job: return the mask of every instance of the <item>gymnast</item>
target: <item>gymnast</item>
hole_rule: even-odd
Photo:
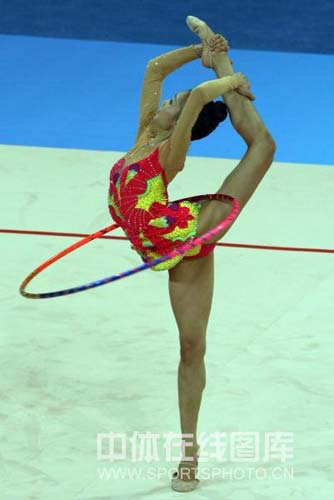
[[[131,248],[138,253],[145,263],[161,256],[218,225],[230,213],[230,205],[217,201],[191,202],[187,201],[169,202],[167,186],[184,166],[190,142],[208,136],[229,114],[234,128],[246,142],[247,150],[239,163],[224,180],[217,193],[225,194],[237,199],[242,210],[254,192],[273,161],[276,145],[270,133],[257,112],[252,102],[255,98],[245,75],[233,71],[232,63],[227,54],[229,47],[227,40],[221,35],[216,35],[206,23],[195,17],[187,16],[187,25],[201,40],[201,44],[175,50],[150,60],[145,73],[141,96],[139,129],[133,148],[111,168],[108,204],[112,219],[121,226],[131,243]],[[199,481],[196,477],[199,452],[196,433],[199,410],[206,379],[204,359],[206,348],[206,333],[212,303],[214,282],[214,247],[228,231],[226,228],[205,243],[193,248],[186,253],[151,267],[153,271],[169,270],[169,293],[172,310],[178,327],[180,346],[180,360],[178,370],[178,392],[180,419],[182,434],[182,458],[170,486],[177,491],[190,491],[196,488]],[[173,98],[164,101],[159,109],[163,79],[170,73],[186,63],[200,58],[205,68],[213,68],[218,79],[206,81],[192,89],[178,92]],[[212,101],[221,95],[225,103]]]

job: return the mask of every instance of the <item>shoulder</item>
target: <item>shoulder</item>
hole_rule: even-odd
[[[171,137],[159,147],[159,161],[161,165],[164,169],[170,182],[177,174],[179,172],[184,169],[184,162],[180,164],[180,162],[176,164],[171,162],[170,148],[171,150],[172,137]]]

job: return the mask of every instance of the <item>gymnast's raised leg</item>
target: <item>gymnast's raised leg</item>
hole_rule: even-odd
[[[229,175],[224,180],[217,193],[230,195],[238,200],[242,210],[255,191],[260,182],[272,164],[276,147],[274,140],[255,108],[251,100],[235,91],[229,91],[222,96],[229,110],[232,123],[235,129],[244,140],[247,146],[247,150],[241,161]],[[204,204],[200,214],[197,234],[201,235],[216,226],[230,211],[230,206],[217,201],[209,201]],[[226,52],[212,53],[212,62],[217,78],[226,77],[234,73],[230,60]],[[212,243],[219,241],[231,227],[229,227],[205,242]],[[211,29],[204,23],[206,27],[205,31],[210,36],[214,35]]]

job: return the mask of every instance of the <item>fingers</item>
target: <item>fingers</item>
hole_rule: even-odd
[[[209,47],[210,51],[215,52],[228,51],[230,48],[227,40],[221,35],[217,34],[213,36],[209,42]]]
[[[252,93],[250,88],[250,84],[247,78],[243,73],[239,72],[233,74],[235,75],[233,76],[237,77],[238,85],[235,89],[239,94],[244,96],[251,100],[255,100],[255,96]]]
[[[252,93],[250,89],[242,87],[238,87],[240,88],[235,89],[240,95],[244,95],[243,96],[248,98],[249,100],[254,101],[256,98],[253,93]]]
[[[238,72],[234,74],[238,77],[239,86],[237,87],[250,88],[250,83],[245,75],[241,72]]]
[[[219,43],[213,44],[215,45],[210,46],[210,51],[215,52],[227,51],[227,48],[225,44]]]
[[[220,34],[215,34],[209,41],[209,48],[210,52],[214,53],[221,52],[227,52],[230,48],[227,40]],[[235,89],[236,92],[252,101],[256,99],[255,95],[251,92],[250,88],[250,84],[246,76],[242,73],[238,73],[241,79],[241,83],[239,87]],[[230,60],[232,66],[234,61]]]

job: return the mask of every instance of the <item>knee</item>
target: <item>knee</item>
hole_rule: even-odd
[[[186,364],[198,364],[202,362],[204,358],[206,351],[206,345],[204,341],[200,341],[197,339],[188,339],[181,342],[180,349],[180,357],[182,362]]]
[[[274,156],[276,149],[276,144],[270,132],[264,127],[259,130],[255,137],[254,143],[261,146],[268,155]]]

